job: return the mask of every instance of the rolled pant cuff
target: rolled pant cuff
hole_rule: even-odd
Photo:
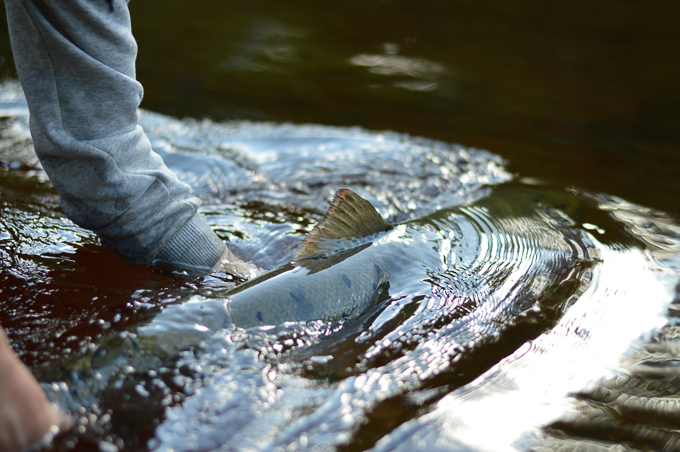
[[[215,233],[201,215],[197,213],[180,229],[169,239],[164,247],[156,257],[152,264],[173,269],[195,275],[204,275],[210,273],[221,257],[225,249],[225,244]]]

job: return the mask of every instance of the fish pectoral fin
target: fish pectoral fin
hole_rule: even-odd
[[[325,215],[307,236],[299,246],[293,258],[294,262],[304,259],[324,256],[328,254],[328,248],[324,247],[324,243],[344,239],[358,239],[389,230],[391,226],[382,217],[370,203],[349,189],[340,189],[336,194]]]

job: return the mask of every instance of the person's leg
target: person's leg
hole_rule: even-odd
[[[0,450],[6,452],[17,451],[44,438],[50,433],[54,433],[61,429],[67,429],[71,423],[68,417],[54,408],[48,401],[42,389],[34,377],[14,353],[3,330],[0,326]]]
[[[52,183],[59,192],[64,213],[76,223],[97,233],[103,244],[135,263],[142,264],[155,263],[197,273],[209,273],[226,248],[197,210],[199,202],[152,149],[148,139],[137,122],[137,110],[144,91],[135,78],[136,43],[132,35],[126,0],[5,0],[12,47],[17,69],[28,103],[31,116],[31,131],[37,154]]]

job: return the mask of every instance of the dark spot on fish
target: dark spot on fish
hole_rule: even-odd
[[[351,288],[352,283],[349,277],[346,276],[348,275],[342,274],[342,278],[344,282],[347,286],[349,288]]]
[[[374,264],[374,268],[376,272],[376,273],[380,274],[382,273],[382,269],[376,264],[374,262],[373,266]]]
[[[299,290],[294,292],[289,292],[290,297],[297,303],[295,308],[297,317],[305,317],[310,315],[310,313],[314,312],[314,305],[308,301],[306,296],[304,292]]]
[[[298,303],[304,303],[304,295],[299,293],[290,292],[289,294],[294,301]]]
[[[256,316],[258,320],[258,321],[262,322],[263,320],[263,316],[261,311],[257,311]]]

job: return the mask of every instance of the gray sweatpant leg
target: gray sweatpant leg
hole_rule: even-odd
[[[5,0],[12,47],[17,69],[29,106],[31,132],[38,157],[59,194],[64,213],[77,224],[96,233],[104,245],[136,264],[158,264],[195,273],[207,273],[217,262],[225,246],[198,212],[199,200],[191,196],[190,187],[181,182],[152,149],[149,141],[138,122],[138,108],[144,92],[135,77],[136,43],[131,33],[130,18],[126,0]]]

